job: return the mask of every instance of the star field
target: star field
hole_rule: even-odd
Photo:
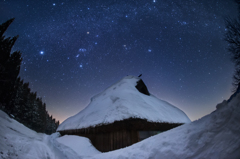
[[[6,36],[20,35],[13,49],[21,51],[23,59],[20,76],[25,82],[29,82],[32,91],[36,91],[47,105],[47,109],[53,116],[61,121],[79,112],[90,102],[90,98],[127,75],[136,75],[143,74],[142,78],[151,93],[160,98],[180,108],[193,120],[197,119],[209,113],[215,109],[216,104],[229,97],[231,93],[231,87],[233,68],[229,55],[226,49],[227,44],[224,40],[225,27],[224,18],[228,16],[235,17],[237,12],[237,8],[233,1],[217,0],[212,1],[190,0],[171,1],[167,0],[135,0],[77,1],[64,0],[60,1],[51,0],[35,1],[21,0],[23,1],[6,0],[0,2],[0,22],[2,23],[14,17],[14,21],[6,32]]]

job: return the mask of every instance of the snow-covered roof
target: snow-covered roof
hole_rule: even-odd
[[[138,81],[141,80],[139,77],[131,76],[126,76],[118,82],[114,84],[102,92],[92,98],[88,106],[77,114],[67,119],[62,123],[58,127],[57,131],[65,130],[86,128],[91,126],[95,126],[101,124],[113,123],[115,121],[120,121],[125,119],[134,118],[146,119],[151,122],[168,123],[187,123],[191,122],[185,113],[181,110],[165,101],[161,100],[157,98],[153,95],[146,95],[138,91],[136,87]]]

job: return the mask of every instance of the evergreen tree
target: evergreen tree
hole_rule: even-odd
[[[46,126],[45,133],[47,134],[51,134],[50,127],[50,117],[48,113],[49,112],[46,112],[47,114],[45,118],[46,118]]]
[[[5,38],[4,33],[7,29],[14,19],[11,19],[1,25],[0,26],[0,102],[2,106],[1,109],[4,109],[10,115],[13,111],[14,106],[13,101],[15,94],[15,90],[14,86],[20,71],[20,67],[22,59],[21,57],[21,53],[18,51],[11,53],[11,50],[18,37],[18,36],[12,37],[14,38],[7,37],[9,38]]]
[[[41,107],[40,118],[41,116],[41,132],[43,132],[44,133],[46,129],[47,125],[46,116],[47,116],[46,105],[44,102]]]
[[[20,77],[18,77],[15,83],[15,91],[16,89],[15,94],[14,105],[14,109],[12,113],[15,117],[16,120],[20,121],[23,117],[24,112],[23,111],[24,107],[23,94],[23,80],[20,79]]]
[[[12,52],[11,54],[11,50],[18,36],[11,38],[5,38],[4,33],[7,29],[14,19],[11,19],[1,25],[0,26],[0,108],[20,122],[26,126],[38,132],[45,132],[49,134],[55,132],[60,122],[56,122],[53,118],[49,116],[48,112],[46,110],[46,104],[42,102],[42,98],[37,98],[37,93],[32,93],[29,87],[29,83],[24,83],[19,76],[20,67],[22,59],[19,51]]]
[[[240,85],[240,0],[235,0],[235,1],[238,5],[238,15],[237,19],[228,18],[224,21],[226,21],[226,27],[227,31],[225,35],[225,39],[228,43],[228,50],[231,55],[231,58],[235,65],[235,71],[233,77],[233,92],[236,92],[238,88]]]

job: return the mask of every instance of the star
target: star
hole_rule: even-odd
[[[79,52],[86,52],[87,50],[85,48],[81,48],[80,47]]]

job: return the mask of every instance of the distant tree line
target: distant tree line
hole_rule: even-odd
[[[19,36],[5,38],[4,33],[7,29],[14,19],[11,19],[6,22],[0,25],[0,109],[7,113],[11,117],[22,123],[29,128],[38,132],[49,134],[55,132],[59,124],[59,121],[57,121],[51,116],[49,114],[46,110],[46,104],[42,102],[42,99],[37,97],[37,93],[32,93],[29,87],[29,83],[25,83],[19,76],[20,68],[22,60],[20,51],[10,52],[13,46],[18,37]]]

